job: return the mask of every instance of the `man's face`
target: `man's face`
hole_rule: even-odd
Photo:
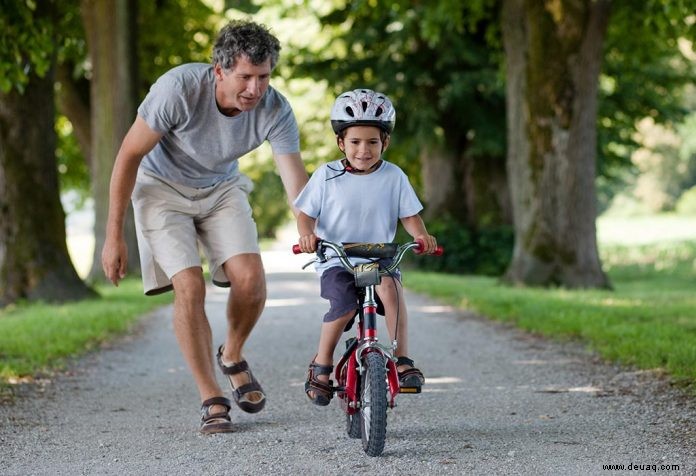
[[[258,65],[254,65],[244,55],[236,59],[235,67],[230,70],[224,70],[218,63],[214,67],[216,86],[215,97],[219,109],[224,115],[234,116],[244,111],[252,110],[258,103],[268,88],[272,69],[270,58]]]

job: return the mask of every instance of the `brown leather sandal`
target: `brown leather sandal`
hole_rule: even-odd
[[[224,365],[222,359],[223,346],[221,345],[218,350],[217,357],[217,362],[223,374],[227,376],[232,390],[232,396],[237,406],[244,411],[248,413],[256,413],[262,410],[265,406],[266,398],[262,388],[252,373],[246,360],[241,361],[229,366]],[[238,374],[244,372],[248,374],[250,382],[235,388],[234,384],[230,376]],[[253,402],[248,399],[247,394],[258,391],[261,395],[261,399]]]
[[[310,400],[315,404],[321,406],[325,406],[329,405],[330,401],[333,396],[334,390],[332,386],[333,382],[330,379],[327,384],[315,378],[318,375],[330,375],[333,370],[333,365],[326,366],[317,364],[312,359],[308,369],[307,379],[305,383],[305,392]],[[309,393],[310,391],[315,393],[313,398]]]
[[[214,397],[203,401],[201,408],[201,422],[200,433],[204,434],[225,433],[232,432],[233,428],[229,414],[231,407],[231,403],[229,399],[222,397]],[[210,408],[214,405],[222,406],[227,409],[223,412],[210,413]]]

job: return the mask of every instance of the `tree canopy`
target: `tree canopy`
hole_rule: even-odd
[[[157,77],[172,66],[191,61],[209,62],[211,44],[219,28],[230,18],[251,17],[269,25],[282,40],[283,55],[272,82],[292,100],[301,126],[303,150],[309,168],[338,154],[328,122],[329,109],[335,94],[358,87],[369,87],[387,93],[397,105],[397,126],[388,157],[406,169],[425,201],[426,211],[439,233],[461,242],[449,248],[482,249],[487,242],[501,263],[510,258],[499,251],[512,245],[499,231],[513,223],[512,202],[506,157],[509,150],[509,87],[508,55],[503,46],[502,0],[412,2],[404,0],[304,1],[277,0],[247,1],[176,0],[161,2],[135,0],[137,62],[136,102],[140,100]],[[611,0],[597,78],[598,105],[593,126],[597,135],[595,158],[600,209],[604,208],[623,180],[642,170],[630,160],[645,142],[645,120],[675,134],[688,135],[694,91],[689,89],[694,74],[694,49],[696,14],[691,0]],[[60,173],[62,186],[88,190],[93,153],[91,110],[98,106],[88,94],[97,69],[88,55],[84,10],[89,1],[0,0],[0,92],[23,95],[33,80],[55,76],[58,111],[54,120],[58,138],[52,158]],[[287,214],[278,204],[282,191],[267,150],[262,149],[241,164],[259,184],[253,204],[262,235],[271,236]],[[672,205],[683,190],[694,185],[694,155],[687,143],[673,154],[683,161],[679,178],[670,179]],[[475,252],[470,260],[449,256],[453,271],[500,273],[502,265],[484,266],[477,262],[484,253]],[[589,4],[584,0],[561,0],[537,4],[555,19]],[[562,65],[560,49],[551,43],[545,44],[538,74],[543,75],[546,64]],[[520,2],[530,8],[535,2]]]

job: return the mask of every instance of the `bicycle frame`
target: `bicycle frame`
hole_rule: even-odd
[[[385,356],[385,360],[387,365],[388,405],[392,409],[395,405],[395,398],[400,390],[396,366],[396,359],[393,355],[392,350],[380,344],[377,337],[377,304],[375,296],[375,287],[372,285],[365,288],[361,308],[358,312],[356,326],[356,336],[335,367],[335,378],[339,385],[339,389],[337,393],[342,409],[349,414],[353,414],[359,411],[359,400],[358,389],[359,375],[363,373],[363,354],[369,352],[378,352]]]

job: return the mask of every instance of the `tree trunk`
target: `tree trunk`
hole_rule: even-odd
[[[504,161],[491,157],[468,158],[463,145],[453,144],[459,141],[450,141],[450,146],[438,146],[430,145],[421,151],[422,177],[424,189],[424,198],[427,204],[424,216],[426,220],[447,217],[467,226],[473,232],[490,227],[512,224],[512,215]],[[451,130],[449,136],[461,137],[461,131]]]
[[[468,218],[465,201],[461,199],[463,181],[461,179],[463,172],[456,152],[446,147],[431,145],[422,149],[420,160],[422,167],[422,176],[425,200],[427,205],[424,215],[426,221],[446,215],[464,224]]]
[[[512,199],[515,236],[513,258],[505,276],[509,282],[526,285],[559,285],[572,288],[610,286],[601,266],[596,242],[596,195],[595,186],[597,94],[603,42],[609,15],[609,0],[561,0],[555,1],[505,0],[503,8],[503,30],[507,64],[508,174]]]
[[[89,97],[89,81],[83,78],[79,81],[73,78],[71,72],[71,68],[68,64],[58,65],[56,72],[56,79],[60,86],[57,96],[59,112],[66,116],[71,123],[81,152],[86,161],[91,171],[92,165],[90,162],[91,156],[91,125]]]
[[[23,95],[13,89],[8,93],[0,93],[0,307],[22,299],[54,302],[80,299],[96,295],[79,278],[71,262],[66,245],[65,216],[60,200],[55,152],[56,138],[54,127],[55,114],[53,79],[52,71],[42,79],[32,75]]]
[[[91,90],[91,141],[92,158],[91,177],[95,211],[95,223],[94,227],[95,245],[93,264],[89,276],[90,280],[105,280],[101,264],[101,252],[105,238],[109,196],[109,184],[114,161],[123,139],[135,117],[137,108],[137,94],[135,34],[136,30],[136,2],[132,0],[82,0],[83,21],[87,35],[92,67]],[[140,274],[140,267],[132,211],[129,207],[124,227],[128,248],[128,270],[130,274]]]

